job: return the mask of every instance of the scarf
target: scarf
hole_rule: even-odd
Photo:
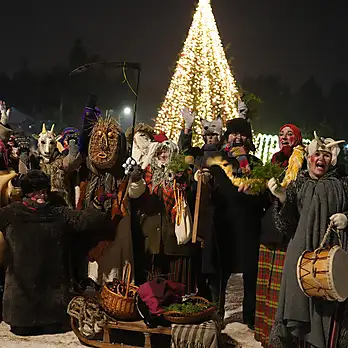
[[[239,175],[243,175],[249,173],[251,170],[249,162],[247,156],[247,154],[243,146],[233,147],[232,148],[230,144],[227,144],[224,148],[225,152],[227,153],[228,157],[237,159],[239,163],[239,167],[237,171],[238,176]]]
[[[42,203],[43,204],[38,203],[34,200],[28,197],[24,197],[22,201],[25,206],[31,210],[36,211],[36,210],[45,209],[49,204],[48,202]]]
[[[144,178],[148,189],[150,193],[159,196],[163,201],[166,211],[172,222],[175,222],[176,212],[174,208],[175,204],[174,190],[172,186],[165,181],[164,180],[160,183],[154,184],[153,179],[153,172],[150,165],[148,165],[145,170]]]

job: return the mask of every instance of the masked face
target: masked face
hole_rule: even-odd
[[[138,147],[141,150],[146,150],[148,147],[151,140],[148,134],[144,133],[145,132],[138,131],[134,136],[134,142]]]
[[[167,165],[169,162],[170,156],[169,152],[164,150],[164,151],[159,152],[157,155],[157,161],[159,165],[160,166]]]
[[[114,122],[105,120],[100,120],[93,128],[90,140],[89,147],[89,156],[91,161],[97,168],[102,169],[108,169],[112,168],[115,164],[117,159],[117,152],[119,143],[120,131],[118,127]]]
[[[310,176],[314,179],[319,179],[327,173],[330,167],[332,159],[332,157],[331,153],[324,151],[316,151],[315,153],[309,156],[308,161],[308,167]]]
[[[290,127],[284,127],[279,133],[279,144],[281,149],[286,146],[293,147],[294,147],[295,144],[297,140],[297,138],[294,133]]]
[[[28,197],[33,201],[39,204],[43,204],[46,203],[48,194],[47,195],[47,190],[41,190],[36,192],[28,194]]]
[[[216,144],[219,142],[219,135],[217,134],[212,133],[210,134],[205,135],[205,142],[207,145]]]
[[[46,133],[42,134],[40,134],[38,141],[38,146],[39,152],[41,156],[45,162],[49,162],[50,159],[56,148],[57,144],[57,139],[54,133],[47,131]]]

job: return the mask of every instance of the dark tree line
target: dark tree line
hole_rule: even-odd
[[[122,69],[114,69],[96,68],[84,73],[70,77],[69,73],[75,68],[86,63],[104,61],[103,57],[88,53],[80,40],[76,40],[72,48],[66,64],[53,67],[50,71],[40,72],[32,71],[24,60],[17,72],[11,78],[5,73],[0,73],[0,99],[6,100],[8,104],[33,117],[39,126],[42,120],[51,120],[60,128],[67,126],[79,126],[81,121],[81,113],[87,97],[90,92],[96,92],[99,97],[99,104],[106,109],[114,109],[116,116],[124,106],[125,101],[131,106],[135,98],[127,84]],[[248,77],[242,83],[243,88],[260,98],[262,102],[257,104],[257,115],[252,121],[254,130],[258,132],[277,134],[280,125],[287,123],[293,123],[299,126],[306,137],[312,137],[313,130],[317,130],[319,134],[336,138],[348,138],[348,118],[345,114],[344,100],[348,94],[348,81],[335,81],[328,93],[324,94],[322,88],[315,78],[311,77],[294,93],[278,76],[268,75],[262,75],[256,78]],[[136,75],[130,70],[126,70],[126,76],[129,84],[134,87],[136,83]],[[141,119],[149,122],[153,115],[141,115]],[[146,104],[147,100],[142,100],[141,104]],[[154,112],[158,105],[153,105]]]
[[[293,123],[299,126],[302,130],[305,136],[312,138],[314,129],[321,135],[330,137],[348,139],[348,118],[345,114],[344,100],[348,93],[348,81],[335,81],[328,93],[324,94],[322,88],[316,79],[312,75],[296,92],[292,92],[288,86],[282,82],[279,76],[268,75],[266,76],[262,75],[256,78],[246,78],[243,82],[243,88],[257,95],[263,102],[257,104],[257,116],[253,121],[253,127],[256,131],[260,132],[277,134],[279,127],[286,123]]]
[[[49,120],[60,128],[67,126],[80,126],[82,112],[89,93],[93,92],[98,95],[99,104],[105,109],[114,109],[116,114],[121,110],[125,101],[131,101],[126,104],[131,104],[134,98],[125,80],[125,73],[130,84],[135,86],[135,74],[129,70],[125,71],[121,69],[107,68],[99,66],[80,74],[70,76],[70,72],[76,68],[87,63],[98,62],[104,62],[104,58],[98,55],[89,55],[80,40],[76,40],[71,50],[67,64],[55,66],[48,71],[36,72],[29,69],[24,60],[19,69],[11,78],[5,73],[0,73],[0,99],[5,100],[9,105],[34,118],[38,126],[44,121]]]

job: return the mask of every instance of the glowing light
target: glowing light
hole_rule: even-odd
[[[123,111],[125,115],[130,115],[132,111],[133,110],[129,107],[125,107]]]
[[[221,115],[224,122],[238,116],[237,108],[238,90],[223,48],[218,30],[209,0],[200,0],[193,18],[192,24],[190,28],[178,61],[164,101],[156,119],[155,128],[157,132],[163,131],[171,139],[177,142],[181,130],[184,125],[180,110],[186,107],[195,112],[197,116],[192,128],[193,132],[193,146],[199,146],[204,144],[201,135],[200,117],[210,121]]]

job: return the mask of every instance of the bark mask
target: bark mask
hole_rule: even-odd
[[[121,140],[121,134],[122,132],[115,120],[111,118],[104,118],[100,117],[97,122],[93,127],[90,139],[88,154],[89,152],[89,157],[94,166],[100,169],[109,169],[113,167],[116,163],[118,158],[119,148]]]

